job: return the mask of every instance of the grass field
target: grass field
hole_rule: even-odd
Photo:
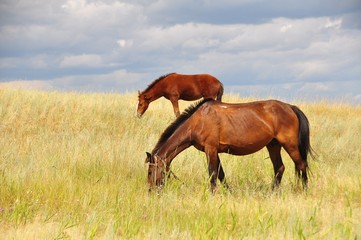
[[[142,119],[135,118],[136,93],[119,94],[89,94],[46,92],[0,89],[0,239],[361,239],[361,107],[342,104],[292,102],[301,108],[308,117],[311,125],[311,143],[318,156],[316,160],[310,159],[311,176],[308,191],[304,192],[294,176],[294,166],[288,155],[283,153],[286,170],[279,191],[271,192],[273,169],[266,150],[248,156],[238,157],[225,154],[220,155],[231,192],[220,188],[214,195],[210,194],[206,159],[204,154],[191,147],[183,152],[173,161],[172,168],[180,180],[170,179],[160,195],[147,193],[145,151],[151,151],[163,130],[175,119],[170,102],[162,99],[152,103]],[[224,102],[245,102],[251,100],[225,95]],[[190,102],[181,102],[181,110],[188,106]]]

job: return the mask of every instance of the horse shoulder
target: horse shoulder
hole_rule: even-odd
[[[163,80],[162,87],[163,91],[166,95],[168,99],[172,95],[178,95],[178,90],[182,80],[180,78],[181,75],[174,73],[176,74],[172,74]]]
[[[217,120],[217,115],[216,111],[214,107],[214,103],[215,102],[211,101],[203,104],[192,116],[192,123],[195,129],[203,129],[206,131],[210,131],[214,130],[214,127],[216,127],[215,120]]]
[[[199,108],[199,111],[196,111],[201,115],[203,119],[215,118],[217,113],[217,107],[219,104],[219,102],[213,101],[209,101],[205,103]]]

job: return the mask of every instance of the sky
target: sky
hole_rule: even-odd
[[[224,83],[226,93],[238,94],[242,97],[273,98],[290,101],[297,100],[313,101],[318,100],[340,101],[361,104],[361,0],[225,0],[219,1],[205,0],[34,0],[0,0],[0,86],[20,87],[34,89],[62,91],[97,92],[130,92],[144,89],[159,76],[174,72],[186,74],[210,73]]]

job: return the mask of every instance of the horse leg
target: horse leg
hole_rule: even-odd
[[[284,165],[282,161],[281,154],[281,145],[278,141],[274,139],[267,145],[267,149],[269,153],[271,160],[273,164],[274,172],[275,176],[274,178],[273,189],[277,188],[280,184],[282,179],[283,173],[285,169]]]
[[[307,171],[307,162],[303,159],[302,158],[297,145],[295,144],[291,144],[293,145],[287,145],[283,146],[294,162],[297,176],[300,177],[302,177],[303,188],[306,189],[307,189],[308,182]],[[302,172],[302,176],[301,174]]]
[[[210,179],[211,189],[212,193],[214,193],[216,189],[216,182],[219,177],[220,162],[219,160],[218,153],[215,151],[206,151],[208,160],[208,168]],[[224,174],[223,169],[222,167],[223,176],[222,177],[222,181],[224,178]]]
[[[225,188],[229,189],[229,187],[227,183],[226,182],[225,178],[225,174],[221,163],[218,154],[217,156],[219,164],[218,177],[219,180]]]
[[[174,112],[177,118],[180,114],[178,102],[178,97],[170,97],[170,100],[173,106]]]

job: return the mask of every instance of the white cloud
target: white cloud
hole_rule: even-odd
[[[29,57],[10,57],[0,58],[0,69],[16,69],[20,68],[24,69],[43,69],[48,67],[51,63],[51,57],[45,54],[39,54],[41,55],[36,55]]]
[[[18,79],[8,82],[0,82],[0,88],[15,88],[26,89],[49,90],[62,90],[67,91],[69,90],[101,92],[103,91],[107,92],[112,91],[116,92],[133,91],[140,89],[141,85],[140,81],[145,78],[147,78],[146,74],[131,73],[124,70],[117,70],[112,72],[104,74],[88,74],[73,76],[67,76],[63,77],[55,78],[51,80],[30,80]]]
[[[328,84],[325,82],[318,82],[314,83],[305,83],[300,89],[300,90],[305,91],[317,91],[326,92],[330,90],[331,90],[332,87]]]
[[[102,31],[102,28],[117,27],[122,27],[133,26],[140,23],[144,21],[146,17],[143,14],[143,7],[139,5],[135,5],[117,1],[110,1],[106,2],[100,1],[72,0],[68,0],[66,4],[64,4],[62,8],[64,9],[66,18],[61,23],[65,26],[76,28],[80,28],[89,31],[95,30],[98,31]],[[109,30],[108,28],[103,30]],[[91,29],[86,29],[88,27]]]
[[[181,25],[171,28],[159,28],[153,39],[151,34],[147,37],[148,41],[154,43],[151,48],[163,49],[165,45],[174,49],[180,47],[197,48],[191,52],[195,55],[183,69],[190,67],[196,71],[196,69],[209,69],[220,74],[227,72],[232,72],[236,75],[243,71],[250,71],[254,72],[252,81],[262,80],[279,81],[298,81],[302,80],[313,81],[318,77],[325,78],[334,71],[340,71],[347,68],[354,69],[360,57],[355,49],[360,49],[360,33],[356,36],[349,37],[348,30],[332,29],[322,31],[323,27],[329,22],[329,18],[322,18],[301,20],[285,19],[276,19],[269,23],[254,25],[237,24],[222,26],[218,26],[203,24],[189,24]],[[286,32],[279,32],[280,26],[290,26]],[[167,45],[169,33],[176,40]],[[175,62],[172,66],[177,66],[177,58]],[[199,33],[202,38],[197,38]]]
[[[283,83],[279,84],[275,83],[267,84],[250,85],[236,86],[228,86],[226,90],[233,93],[236,92],[242,97],[272,98],[275,98],[291,102],[296,101],[315,101],[324,100],[332,102],[346,102],[356,104],[360,104],[361,96],[358,90],[353,87],[360,86],[360,81],[345,81],[342,86],[337,82],[331,81],[329,82],[315,82],[311,83],[309,82]]]
[[[325,28],[333,28],[340,29],[342,25],[342,19],[338,19],[334,20],[329,19],[327,23],[325,24]]]
[[[64,57],[60,64],[60,67],[64,68],[75,67],[100,67],[102,64],[102,59],[99,55],[89,54],[81,54],[83,55],[78,55],[66,56]]]
[[[330,71],[332,66],[327,61],[317,60],[305,60],[303,61],[295,62],[295,64],[293,64],[293,69],[297,75],[297,79],[299,80],[306,79],[313,76],[318,76],[322,74],[326,74]]]
[[[127,40],[121,39],[117,41],[118,45],[123,48],[124,47],[125,47],[127,42],[125,41]]]
[[[292,25],[290,24],[286,24],[288,25],[283,25],[280,29],[281,32],[285,32],[292,28]]]
[[[118,44],[120,48],[132,47],[133,45],[133,41],[131,40],[120,39],[117,41],[117,45]]]
[[[23,0],[15,1],[4,0],[0,2],[0,81],[26,79],[51,81],[54,86],[69,86],[77,89],[95,84],[133,87],[132,83],[112,81],[108,79],[115,77],[124,79],[131,74],[144,76],[138,80],[139,85],[146,86],[152,79],[169,72],[181,72],[188,73],[207,72],[215,75],[223,81],[226,86],[249,84],[262,86],[272,84],[295,91],[294,84],[332,81],[339,82],[346,80],[350,81],[349,89],[354,88],[355,80],[360,79],[361,25],[356,23],[360,18],[360,5],[353,0],[338,2],[334,0],[309,1],[297,3],[280,0],[275,2],[263,1],[239,1],[229,0],[219,3],[206,0],[196,1],[185,1],[105,0],[27,1]],[[118,69],[124,69],[126,75],[116,74]],[[323,88],[330,93],[333,88]]]
[[[74,76],[69,76],[57,78],[51,81],[54,88],[65,90],[93,91],[113,91],[122,92],[127,90],[131,90],[135,91],[139,85],[139,81],[144,78],[144,74],[132,73],[125,70],[115,70],[115,71],[103,74],[86,74]]]

